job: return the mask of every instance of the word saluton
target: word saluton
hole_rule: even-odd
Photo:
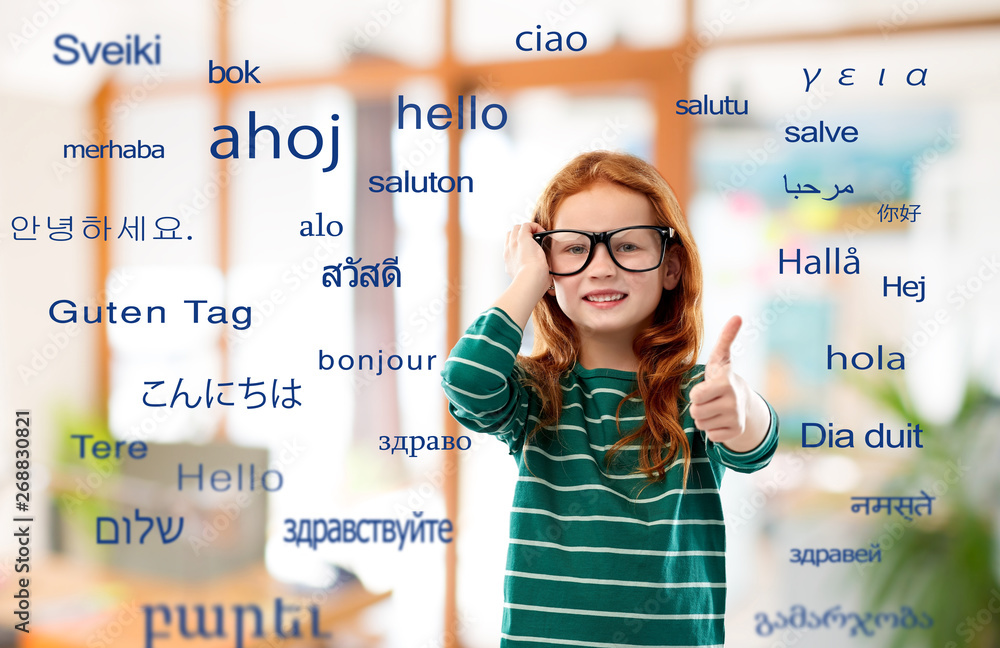
[[[786,262],[795,265],[795,274],[802,274],[803,270],[807,274],[841,274],[841,256],[839,247],[833,248],[833,256],[831,260],[831,248],[827,247],[823,260],[817,255],[809,255],[805,257],[806,262],[803,269],[802,264],[802,258],[801,249],[797,248],[794,257],[785,258],[783,248],[779,248],[779,274],[783,274]],[[855,247],[851,247],[847,249],[848,254],[843,258],[846,262],[843,268],[843,274],[859,274],[860,266]]]

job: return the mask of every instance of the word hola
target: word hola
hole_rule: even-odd
[[[837,127],[832,132],[822,119],[818,127],[809,125],[800,128],[796,126],[788,126],[785,130],[786,134],[785,141],[792,143],[799,142],[808,143],[836,142],[839,136],[842,141],[852,143],[857,141],[858,131],[854,126]]]
[[[54,60],[61,65],[73,65],[80,59],[80,53],[76,49],[77,43],[88,65],[94,65],[100,57],[103,62],[109,65],[118,65],[123,63],[127,65],[138,65],[144,62],[149,65],[160,65],[160,37],[158,33],[153,41],[142,44],[140,34],[133,34],[127,35],[124,44],[114,41],[104,43],[98,42],[91,48],[72,34],[61,34],[54,39],[55,48],[69,53],[68,58],[61,58],[61,54],[57,53],[53,55]],[[152,58],[148,51],[152,46],[154,53]]]
[[[927,68],[914,68],[906,76],[906,83],[911,86],[926,86],[926,80]],[[856,68],[844,68],[838,81],[839,85],[850,86],[854,85],[852,78]],[[808,92],[810,87],[818,78],[821,72],[822,68],[818,68],[815,74],[811,77],[807,68],[803,68],[806,80],[806,86],[805,91]],[[885,72],[885,68],[882,68],[879,78],[878,86],[883,86]],[[919,79],[916,83],[912,79],[914,73],[919,73]]]
[[[270,635],[282,639],[303,637],[298,613],[302,606],[285,604],[282,598],[276,597],[274,603],[273,620],[264,620],[265,612],[257,604],[233,605],[231,624],[234,642],[225,644],[238,648],[244,648],[245,626],[249,621],[251,629],[251,637],[263,639],[266,626]],[[179,636],[184,638],[229,639],[225,608],[220,604],[211,605],[211,611],[203,604],[177,604],[176,608]],[[144,648],[153,648],[155,639],[171,639],[171,634],[168,630],[173,624],[172,609],[165,604],[143,605],[145,639]],[[307,608],[311,622],[311,638],[332,638],[331,632],[321,632],[319,608],[315,603]],[[161,629],[157,629],[156,617],[158,612],[162,621]],[[189,626],[188,617],[192,619]]]
[[[897,276],[896,283],[889,283],[888,277],[884,276],[883,296],[888,297],[890,288],[896,288],[896,297],[920,297],[914,301],[919,303],[924,301],[925,291],[925,285],[924,276],[920,276],[920,281],[909,281],[903,282],[901,276]]]
[[[744,100],[743,111],[739,110],[738,100],[734,99],[730,99],[728,95],[723,99],[713,100],[706,93],[702,99],[678,100],[676,103],[677,110],[674,112],[678,115],[744,115],[748,114],[748,100]],[[714,110],[716,105],[718,106],[718,111]]]
[[[507,111],[502,105],[494,103],[486,105],[480,116],[480,120],[487,129],[497,130],[503,127],[507,121]],[[437,130],[447,129],[452,123],[452,115],[451,108],[445,104],[435,104],[426,112],[427,124],[430,128]],[[411,108],[415,113],[416,119],[415,129],[421,129],[422,110],[417,104],[404,104],[404,95],[398,95],[398,129],[404,129],[404,113]],[[464,116],[464,95],[460,95],[458,99],[457,118],[457,129],[461,130],[465,129]],[[477,129],[476,95],[470,95],[470,122],[469,129]],[[501,114],[498,123],[491,123],[489,119],[490,111],[497,108]]]
[[[209,64],[209,84],[220,84],[225,81],[231,84],[244,83],[250,83],[251,78],[254,83],[261,84],[255,75],[260,66],[250,67],[249,60],[245,60],[244,66],[233,66],[226,68],[214,65],[214,61],[210,59]],[[236,78],[233,79],[232,70],[236,70]],[[215,79],[215,74],[217,70],[219,74],[218,80]]]
[[[818,423],[804,422],[802,426],[802,448],[821,447],[826,442],[829,448],[854,448],[854,432],[849,428],[838,429],[835,436],[833,423],[829,423],[828,427]],[[900,429],[895,443],[893,443],[893,432],[880,423],[879,427],[869,429],[865,435],[865,443],[872,448],[880,448],[884,447],[893,448],[923,448],[920,439],[920,434],[924,431],[920,427],[919,423],[915,425],[908,423],[906,429]],[[819,440],[814,443],[809,442],[809,431],[819,431]]]
[[[795,274],[802,274],[803,270],[807,274],[841,274],[841,261],[840,248],[836,246],[833,250],[833,256],[831,260],[831,248],[825,248],[825,255],[823,259],[816,255],[807,255],[804,269],[802,263],[801,249],[797,248],[794,258],[785,258],[783,248],[779,248],[779,274],[784,274],[785,263],[795,263]],[[845,263],[843,270],[843,274],[859,274],[860,266],[855,247],[850,247],[844,257]]]
[[[247,490],[253,491],[259,489],[269,492],[280,490],[283,485],[283,475],[278,471],[273,469],[267,470],[260,474],[259,482],[255,478],[256,468],[252,463],[249,468],[247,480]],[[216,492],[227,492],[232,486],[233,476],[228,470],[220,469],[212,472],[209,478],[209,487]],[[178,464],[178,491],[183,491],[184,479],[197,479],[197,490],[204,491],[204,465],[199,462],[197,473],[183,474],[183,464]],[[244,490],[244,469],[241,462],[237,467],[235,488],[239,491]],[[269,486],[268,481],[269,474],[277,477]]]
[[[96,536],[97,544],[119,544],[119,528],[116,518],[97,516]],[[184,518],[180,516],[177,531],[172,537],[168,537],[173,525],[172,515],[166,518],[166,529],[161,516],[155,518],[163,544],[169,544],[177,540],[183,530]],[[142,516],[137,508],[135,512],[135,518],[137,525],[142,522],[148,522],[148,526],[139,538],[139,544],[144,544],[145,539],[152,529],[154,518]],[[127,517],[122,517],[125,527],[125,538],[123,544],[131,544],[131,520]],[[114,531],[113,539],[102,539],[102,523],[110,523]]]
[[[587,46],[587,38],[582,32],[576,31],[568,33],[565,39],[565,44],[567,49],[574,52],[582,51]],[[542,40],[541,25],[536,25],[535,40],[535,48],[522,46],[521,40],[526,35],[530,36],[532,31],[525,31],[518,34],[515,40],[516,47],[521,51],[529,52],[532,51],[543,51],[542,46]],[[555,52],[562,51],[564,39],[559,31],[550,31],[546,33],[545,51]],[[573,47],[572,40],[574,36],[579,36],[579,47]]]
[[[884,367],[883,362],[883,350],[882,345],[878,345],[877,352],[877,365],[874,357],[870,354],[866,352],[859,352],[854,354],[851,359],[851,366],[859,370],[866,370],[875,366],[876,369],[881,370],[885,367],[891,370],[905,370],[905,359],[902,353],[896,352],[889,353],[889,357]],[[840,357],[842,370],[847,370],[847,358],[845,352],[832,352],[832,345],[828,345],[828,355],[827,370],[833,370],[836,356]]]
[[[314,233],[312,221],[306,220],[300,222],[300,236],[306,237],[319,236],[330,236],[335,237],[341,235],[344,229],[342,223],[336,220],[330,221],[324,225],[322,212],[317,212],[316,233]]]
[[[318,129],[309,125],[303,125],[295,128],[287,135],[287,147],[292,156],[298,159],[313,159],[324,149],[324,138]],[[215,159],[239,158],[239,132],[235,127],[228,125],[220,125],[213,128],[214,131],[227,130],[231,136],[216,140],[210,147],[211,154]],[[266,124],[259,127],[256,124],[256,112],[252,110],[248,112],[249,148],[249,158],[254,159],[256,155],[256,138],[261,131],[266,131],[271,135],[273,160],[280,158],[281,140],[277,128]],[[339,127],[335,125],[331,127],[331,149],[330,164],[323,169],[324,173],[335,169],[339,160]],[[309,132],[314,140],[313,149],[308,152],[301,152],[295,138],[304,131]],[[229,147],[228,152],[221,152],[221,146],[228,143]],[[331,114],[331,120],[335,122],[339,120],[339,114]]]

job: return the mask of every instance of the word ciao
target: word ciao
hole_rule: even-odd
[[[776,630],[788,628],[798,628],[815,629],[826,628],[843,629],[853,622],[849,636],[856,636],[859,631],[866,636],[874,636],[874,630],[883,628],[926,629],[933,626],[933,619],[925,612],[921,614],[923,620],[919,619],[911,607],[901,606],[899,614],[892,612],[875,614],[868,612],[862,617],[860,613],[852,612],[840,612],[841,605],[830,608],[820,617],[818,613],[807,611],[804,605],[794,605],[787,616],[781,612],[774,613],[775,621],[771,621],[766,613],[758,613],[755,617],[757,634],[761,636],[769,636]],[[873,625],[874,629],[870,628],[869,624]]]
[[[923,431],[919,423],[915,424],[907,423],[907,428],[898,430],[897,443],[893,443],[893,431],[880,422],[879,427],[868,429],[864,438],[867,446],[873,448],[908,448],[912,447],[923,448],[920,439],[920,435]],[[821,447],[828,438],[828,447],[849,448],[854,448],[854,434],[852,430],[847,428],[837,429],[835,439],[833,423],[829,423],[829,428],[819,423],[806,422],[802,424],[802,448]],[[809,443],[809,434],[811,430],[819,431],[819,440],[814,443]]]
[[[94,65],[99,59],[109,65],[138,65],[144,63],[151,65],[159,65],[161,61],[160,36],[156,35],[153,40],[143,44],[140,34],[130,34],[126,36],[124,44],[115,40],[104,43],[98,42],[91,46],[81,41],[74,34],[61,34],[54,39],[56,49],[69,54],[53,53],[53,60],[62,65],[71,65],[79,62],[81,52],[88,65]],[[150,47],[154,53],[150,57]]]
[[[564,42],[567,49],[574,52],[582,51],[587,46],[587,36],[581,32],[577,31],[568,33],[564,39],[561,33],[557,31],[550,31],[545,34],[547,38],[544,47],[544,51],[555,52],[563,50]],[[521,40],[526,36],[531,37],[532,31],[524,31],[519,33],[515,39],[515,44],[518,50],[526,52],[535,51],[543,51],[542,44],[542,40],[541,25],[536,25],[535,40],[534,47],[524,47]],[[574,36],[578,36],[577,41],[579,47],[573,47],[573,40]]]
[[[927,68],[913,68],[906,76],[906,81],[909,86],[926,86],[926,82]],[[838,81],[839,85],[850,86],[854,85],[853,78],[853,73],[857,68],[844,68]],[[817,80],[823,68],[817,68],[815,75],[811,76],[807,68],[802,68],[805,75],[806,84],[805,91],[808,92],[811,85]],[[885,68],[882,68],[879,78],[878,86],[884,86]],[[919,73],[919,79],[914,83],[912,79],[914,73]]]
[[[316,638],[330,638],[332,633],[320,631],[320,611],[318,605],[310,605],[307,609],[309,613],[311,634],[303,636],[299,616],[300,605],[286,605],[280,596],[274,599],[273,621],[264,622],[265,612],[256,604],[233,605],[231,623],[227,622],[226,610],[222,604],[211,605],[210,611],[205,604],[176,604],[177,630],[181,638],[228,639],[231,626],[234,643],[228,643],[236,648],[244,648],[244,637],[265,638],[264,627],[270,628],[269,633],[280,639],[308,636]],[[168,630],[173,624],[172,608],[164,604],[142,605],[145,632],[144,648],[153,648],[155,639],[169,639],[173,636]],[[246,634],[247,621],[251,624],[250,635]],[[162,624],[156,624],[157,614],[162,620]]]
[[[828,549],[824,548],[814,549],[791,549],[790,563],[804,565],[808,563],[818,567],[824,563],[848,563],[855,562],[860,563],[881,562],[881,550],[879,542],[870,545],[871,549],[860,548],[856,549]]]
[[[97,539],[97,544],[119,544],[119,527],[116,518],[98,516],[97,521],[96,533]],[[163,519],[157,515],[155,519],[163,544],[169,544],[177,540],[182,532],[184,524],[184,518],[180,515],[177,531],[173,536],[169,538],[173,522],[172,516],[166,517],[166,527],[164,528]],[[146,536],[150,533],[153,528],[154,518],[141,515],[139,509],[135,508],[135,518],[136,524],[144,522],[149,523],[146,529],[139,537],[139,544],[144,544]],[[122,517],[125,528],[123,544],[131,544],[131,519],[127,517]],[[110,523],[114,533],[111,539],[102,538],[102,527],[103,523]]]
[[[441,543],[451,543],[454,539],[449,535],[453,530],[453,523],[448,519],[420,519],[423,515],[422,511],[412,513],[417,520],[406,520],[405,526],[400,520],[378,519],[349,519],[325,518],[295,520],[290,518],[283,520],[288,534],[281,539],[286,543],[307,544],[315,551],[320,543],[352,543],[356,541],[363,544],[370,543],[393,543],[399,541],[398,551],[402,550],[406,542],[435,542],[435,534]],[[366,525],[369,531],[367,536],[361,532]],[[381,528],[381,539],[378,537]]]
[[[471,437],[463,435],[458,437],[444,436],[428,436],[429,443],[425,442],[425,437],[417,435],[409,436],[397,435],[391,450],[388,436],[380,436],[379,450],[389,450],[392,456],[398,450],[411,457],[415,457],[417,452],[424,449],[431,451],[440,450],[469,450],[472,445]],[[467,443],[465,448],[460,445],[464,439]],[[407,448],[407,439],[410,439],[410,449]],[[444,443],[439,445],[439,438]]]

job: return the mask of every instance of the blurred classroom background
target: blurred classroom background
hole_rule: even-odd
[[[728,646],[885,646],[1000,645],[991,599],[1000,585],[997,463],[1000,379],[1000,280],[995,280],[1000,225],[994,205],[1000,134],[1000,12],[994,2],[721,0],[522,0],[208,1],[17,0],[0,8],[0,110],[5,126],[0,161],[0,411],[32,409],[32,635],[15,638],[25,647],[140,645],[135,605],[318,599],[337,646],[495,646],[500,626],[507,526],[516,469],[502,444],[477,438],[468,452],[380,452],[379,436],[465,434],[446,417],[438,369],[370,375],[317,368],[317,349],[334,356],[391,353],[446,356],[451,341],[504,288],[503,235],[528,217],[546,180],[576,153],[598,148],[631,152],[655,163],[681,198],[704,260],[706,340],[735,312],[745,318],[735,365],[782,416],[782,444],[771,467],[754,476],[728,474],[724,494],[729,533]],[[141,405],[144,382],[179,378],[297,379],[302,408],[152,409]],[[418,513],[457,524],[453,544],[324,544],[315,549],[283,542],[286,518],[412,519]],[[815,613],[928,612],[934,628],[851,631],[851,626],[765,633],[760,614],[790,613],[797,604]],[[56,65],[53,38],[66,32],[92,42],[160,35],[160,66]],[[397,102],[456,105],[458,95],[504,106],[509,119],[502,129],[415,129],[411,113],[397,129]],[[193,469],[271,466],[284,476],[281,490],[240,501],[232,495],[176,489],[177,464]],[[133,510],[185,517],[184,534],[173,544],[96,544],[95,518],[128,516]],[[67,325],[50,321],[47,308],[59,298],[92,305],[166,305],[167,325]],[[403,287],[376,291],[321,286],[323,266],[351,257],[378,260],[398,255]],[[472,176],[475,190],[460,194],[372,194],[368,177],[405,173]],[[779,274],[779,250],[824,256],[826,248],[856,249],[860,274]],[[934,514],[914,520],[851,513],[851,495],[915,495],[934,494]],[[164,160],[71,160],[60,154],[66,144],[108,143],[164,144]],[[138,461],[79,460],[72,435],[151,443],[150,457]],[[881,564],[792,565],[792,548],[868,548],[880,544]],[[250,328],[192,325],[185,298],[254,309]],[[513,39],[523,31],[584,32],[587,48],[576,54],[517,51]],[[906,370],[827,370],[827,345],[846,355],[904,353]],[[908,421],[924,428],[924,449],[868,449],[862,438],[870,427],[905,428]],[[817,126],[856,126],[856,143],[811,144],[785,142],[786,126]],[[855,449],[801,448],[803,422],[855,430]],[[283,155],[247,158],[248,111],[281,133]],[[327,147],[316,160],[294,160],[283,141],[302,124],[318,128]],[[209,85],[207,61],[259,67],[260,84]],[[746,100],[747,115],[676,115],[678,100]],[[221,123],[241,132],[239,164],[208,155]],[[14,590],[15,537],[0,535],[0,581],[5,602]],[[14,502],[13,438],[0,444],[0,503]],[[883,277],[926,281],[926,299],[883,297]],[[299,230],[319,213],[344,225],[339,237],[300,237]],[[82,218],[109,216],[108,242],[83,237]],[[176,219],[183,241],[151,241],[157,218]],[[146,217],[146,241],[117,238],[125,218]],[[15,240],[15,218],[36,216],[41,224],[34,241]],[[51,240],[47,223],[74,217],[71,241]],[[919,206],[910,221],[887,220],[881,207]],[[326,174],[332,129],[339,134],[339,165]],[[816,186],[823,196],[791,195],[786,183]],[[926,85],[906,82],[913,69],[926,70]],[[846,184],[854,191],[823,201]],[[849,67],[853,86],[838,82]]]

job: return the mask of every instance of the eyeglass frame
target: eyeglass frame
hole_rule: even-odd
[[[664,260],[668,242],[681,243],[676,237],[676,232],[673,228],[648,225],[640,225],[620,228],[603,232],[589,232],[578,230],[566,229],[549,230],[532,235],[534,239],[541,247],[543,238],[550,234],[564,232],[576,233],[586,236],[591,242],[589,253],[587,258],[580,269],[574,272],[566,273],[561,273],[550,271],[549,275],[560,276],[571,276],[582,273],[592,261],[598,245],[603,243],[608,251],[609,257],[616,266],[627,272],[648,272],[659,268]],[[610,246],[610,238],[621,231],[634,229],[652,229],[658,231],[661,235],[661,257],[656,265],[643,270],[635,270],[627,268],[618,261]]]

